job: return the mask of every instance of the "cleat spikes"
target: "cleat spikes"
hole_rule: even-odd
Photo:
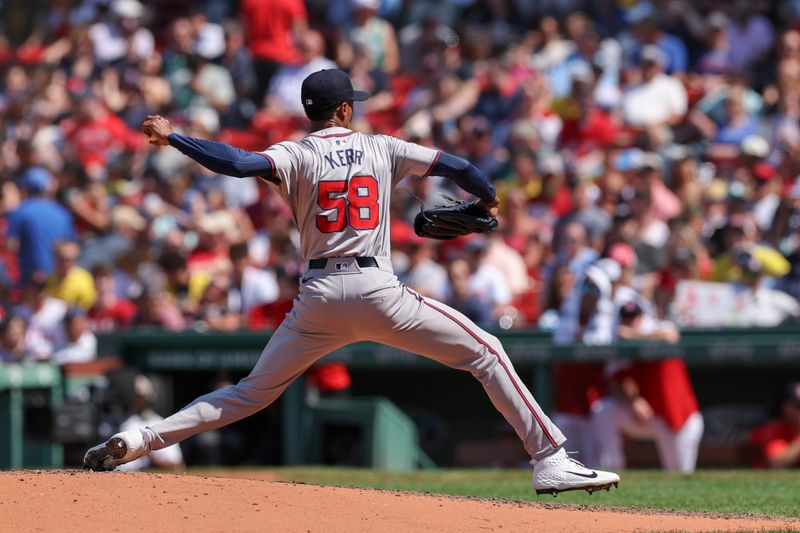
[[[592,487],[580,487],[565,489],[556,489],[552,488],[546,489],[537,489],[536,492],[537,496],[544,494],[550,494],[555,498],[560,493],[564,492],[568,492],[578,490],[585,490],[590,496],[595,492],[603,490],[610,492],[612,487],[618,488],[618,483],[611,483],[602,486]]]

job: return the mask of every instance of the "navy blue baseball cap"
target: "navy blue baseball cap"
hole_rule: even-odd
[[[324,69],[311,74],[303,81],[301,91],[301,101],[306,110],[323,111],[334,108],[341,103],[349,101],[365,101],[369,96],[367,92],[354,90],[349,76],[340,69]]]

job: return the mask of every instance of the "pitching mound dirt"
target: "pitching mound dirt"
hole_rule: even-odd
[[[162,474],[93,473],[78,471],[14,471],[0,473],[0,531],[78,531],[85,533],[100,531],[197,531],[322,532],[404,532],[501,531],[507,532],[558,531],[715,531],[800,528],[800,522],[777,519],[738,518],[591,510],[566,505],[502,502],[419,494],[295,484],[252,479]]]

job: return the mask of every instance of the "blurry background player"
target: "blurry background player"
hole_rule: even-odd
[[[655,441],[663,469],[689,474],[694,471],[704,424],[685,364],[682,359],[668,358],[664,360],[611,363],[607,365],[606,372],[609,378],[609,395],[592,405],[593,420],[600,465],[607,468],[624,469],[626,464],[623,446],[624,436]],[[622,306],[619,312],[618,334],[623,338],[677,343],[680,334],[673,324],[664,321],[647,320],[638,304],[631,301]]]
[[[563,362],[554,364],[554,420],[568,439],[570,451],[578,451],[580,461],[590,466],[598,464],[597,453],[597,437],[594,432],[591,415],[592,405],[606,393],[602,362]],[[572,292],[562,307],[561,320],[554,336],[555,344],[568,344],[579,342],[589,345],[608,345],[613,337],[613,282],[618,273],[614,272],[613,261],[605,259],[587,267],[583,280]]]
[[[777,397],[772,414],[773,418],[765,424],[756,428],[750,436],[750,443],[756,450],[758,454],[756,466],[776,468],[800,467],[800,382],[787,385]]]
[[[134,378],[128,401],[127,409],[128,417],[120,424],[120,431],[125,431],[147,425],[162,419],[152,408],[151,403],[154,397],[154,390],[152,382],[145,375],[138,375]],[[137,459],[119,467],[122,471],[135,471],[153,468],[169,469],[173,470],[183,468],[184,464],[182,452],[178,444],[154,451],[148,455]]]

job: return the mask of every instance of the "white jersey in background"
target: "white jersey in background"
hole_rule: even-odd
[[[272,161],[275,175],[265,178],[279,185],[280,194],[289,206],[301,235],[301,254],[304,260],[332,257],[359,256],[388,258],[390,253],[389,220],[391,191],[398,182],[409,175],[427,176],[438,157],[438,151],[387,136],[363,134],[339,127],[331,127],[314,133],[297,142],[283,142],[273,145],[262,153]]]

